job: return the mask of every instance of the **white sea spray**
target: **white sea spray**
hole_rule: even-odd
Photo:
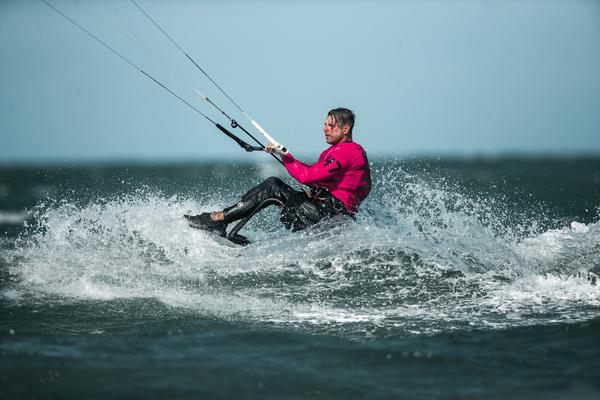
[[[337,333],[348,336],[369,334],[430,333],[468,327],[487,329],[593,318],[598,315],[600,287],[594,279],[599,262],[600,223],[583,224],[576,222],[560,229],[540,230],[534,219],[514,220],[514,211],[500,199],[464,195],[458,188],[442,181],[427,181],[398,169],[378,172],[383,182],[364,205],[357,221],[325,223],[302,232],[290,233],[278,223],[276,209],[266,211],[245,230],[254,243],[244,248],[187,226],[182,214],[216,210],[234,195],[225,192],[199,198],[163,195],[159,191],[147,189],[109,199],[96,199],[80,205],[66,200],[42,203],[31,213],[35,223],[7,254],[10,273],[19,283],[2,294],[8,299],[52,298],[56,301],[104,301],[118,299],[155,299],[168,306],[223,319]]]

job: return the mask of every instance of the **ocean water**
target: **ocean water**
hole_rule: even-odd
[[[186,226],[183,213],[217,210],[236,201],[244,191],[270,175],[286,176],[276,164],[200,164],[1,167],[0,180],[0,399],[135,398],[177,398],[492,399],[600,399],[600,158],[549,159],[499,158],[486,159],[377,160],[372,163],[374,186],[356,221],[329,221],[300,233],[290,233],[279,222],[276,207],[263,211],[242,232],[254,242],[245,248]]]

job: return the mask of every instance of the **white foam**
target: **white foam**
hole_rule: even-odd
[[[16,249],[5,252],[10,273],[19,279],[18,287],[3,291],[3,297],[17,302],[30,297],[51,295],[64,299],[107,301],[122,298],[154,298],[172,307],[233,320],[241,319],[272,324],[294,324],[338,332],[347,329],[363,332],[368,324],[384,330],[427,333],[467,326],[494,328],[597,316],[600,303],[600,287],[588,280],[587,269],[600,264],[597,246],[600,241],[600,225],[573,223],[570,227],[529,235],[523,240],[516,230],[502,226],[485,206],[442,188],[432,188],[418,181],[399,188],[387,188],[359,217],[359,222],[310,229],[293,234],[280,227],[273,214],[267,233],[249,228],[248,236],[256,242],[244,248],[232,244],[226,240],[188,227],[181,215],[217,209],[223,204],[177,197],[166,198],[156,193],[138,193],[109,201],[99,200],[80,207],[65,201],[52,206],[42,205],[33,211],[41,227],[16,242]]]
[[[526,238],[516,248],[517,252],[526,259],[527,264],[534,266],[539,271],[557,269],[569,274],[586,271],[596,265],[600,265],[600,249],[598,245],[600,241],[600,221],[587,225],[577,222],[572,222],[570,227],[550,230],[538,235]]]
[[[581,305],[592,307],[600,307],[600,286],[591,284],[588,276],[574,276],[570,275],[564,276],[548,274],[527,277],[519,280],[512,284],[500,287],[490,293],[488,297],[482,300],[481,305],[489,307],[499,312],[504,313],[514,312],[522,314],[523,312],[532,313],[545,313],[559,311]]]

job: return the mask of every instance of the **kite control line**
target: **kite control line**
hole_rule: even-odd
[[[196,68],[210,80],[220,92],[228,98],[231,102],[252,124],[268,141],[276,147],[278,153],[284,155],[288,153],[288,149],[278,142],[271,136],[267,133],[265,129],[260,125],[243,110],[221,87],[212,79],[204,69],[200,67],[196,61],[173,39],[135,0],[130,1],[169,39],[186,57],[190,61],[194,64]],[[238,127],[251,137],[258,142],[253,136],[236,121],[230,117],[220,108],[206,96],[197,90],[196,91],[201,97],[219,111],[227,118],[231,121],[232,128]],[[275,158],[280,161],[276,156]]]
[[[253,151],[260,151],[264,150],[264,146],[254,138],[261,147],[252,146],[245,142],[221,125],[217,123],[205,114],[200,111],[184,99],[170,89],[158,80],[143,70],[129,59],[121,54],[113,48],[72,19],[66,15],[54,6],[45,0],[40,0],[52,9],[102,45],[145,76],[147,77],[186,105],[191,109],[213,124],[222,132],[232,139],[248,152]],[[232,127],[233,126],[235,121],[232,120]],[[280,162],[282,161],[276,158]]]

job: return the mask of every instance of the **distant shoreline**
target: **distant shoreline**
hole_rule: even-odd
[[[0,160],[0,169],[29,168],[35,167],[40,168],[59,168],[80,167],[84,168],[105,167],[166,167],[222,165],[252,165],[265,163],[275,165],[274,161],[269,159],[215,158],[205,159],[145,159],[141,158],[121,159],[86,159],[70,160],[66,159],[60,160],[56,159],[40,160]],[[561,154],[551,153],[536,154],[532,153],[506,153],[493,155],[483,154],[461,155],[454,154],[444,155],[425,154],[421,155],[394,155],[370,156],[370,162],[394,161],[401,162],[433,162],[490,163],[511,161],[512,162],[546,162],[550,161],[563,162],[600,161],[600,153]],[[298,158],[307,162],[316,159],[317,155],[299,155]]]

